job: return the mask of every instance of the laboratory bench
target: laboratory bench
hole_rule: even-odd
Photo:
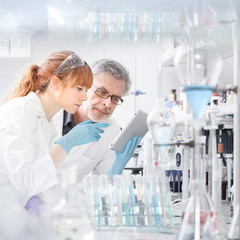
[[[155,228],[131,228],[117,227],[115,228],[99,228],[94,230],[94,235],[93,240],[154,240],[158,239],[165,240],[169,240],[176,239],[176,237],[175,230],[171,229],[172,230],[162,230]]]

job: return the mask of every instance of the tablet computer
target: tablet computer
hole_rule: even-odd
[[[123,151],[125,146],[129,140],[133,138],[135,136],[140,136],[143,138],[145,134],[146,134],[148,130],[147,123],[147,118],[148,114],[142,110],[138,110],[137,112],[127,125],[126,128],[121,131],[113,141],[110,145],[110,149],[120,152],[122,152]]]

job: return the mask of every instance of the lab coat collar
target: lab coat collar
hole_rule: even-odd
[[[42,106],[41,102],[39,98],[35,92],[30,92],[27,96],[28,100],[29,98],[30,103],[34,105],[38,112],[39,116],[45,117],[46,119],[46,115]]]

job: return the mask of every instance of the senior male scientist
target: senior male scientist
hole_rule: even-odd
[[[129,73],[120,63],[111,59],[101,59],[93,64],[92,69],[94,77],[93,84],[87,93],[88,98],[82,105],[75,114],[71,115],[61,110],[53,119],[58,134],[57,139],[68,132],[76,125],[82,122],[90,120],[94,122],[106,122],[110,125],[104,129],[104,132],[98,142],[93,142],[80,146],[74,147],[60,166],[58,170],[58,178],[60,183],[63,176],[69,168],[69,174],[74,174],[76,183],[80,182],[86,175],[90,173],[99,175],[104,174],[108,174],[111,178],[117,174],[121,174],[125,166],[132,156],[142,137],[135,137],[129,140],[124,149],[123,152],[116,152],[110,149],[109,150],[109,145],[120,131],[120,127],[116,120],[112,116],[115,108],[123,103],[122,97],[126,95],[130,88],[131,84]],[[35,211],[40,197],[46,201],[54,201],[58,195],[60,190],[59,186],[55,186],[36,197],[31,198],[25,208],[30,212]]]
[[[78,181],[91,172],[98,175],[107,173],[111,177],[116,174],[121,174],[125,166],[131,157],[134,151],[138,145],[141,139],[140,137],[135,137],[129,141],[121,153],[109,149],[109,145],[120,131],[120,127],[116,120],[112,116],[115,108],[123,103],[122,97],[127,94],[131,86],[131,83],[128,71],[118,62],[111,59],[101,59],[93,64],[92,69],[94,77],[93,84],[87,93],[87,99],[78,110],[75,114],[72,115],[66,112],[57,116],[60,120],[59,132],[64,135],[76,125],[82,122],[90,120],[94,122],[107,122],[109,125],[104,131],[99,141],[83,145],[85,146],[76,147],[70,152],[60,168],[63,169],[70,165],[76,164],[76,168]]]

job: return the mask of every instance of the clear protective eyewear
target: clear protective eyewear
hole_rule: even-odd
[[[120,105],[122,104],[124,100],[123,99],[119,97],[114,95],[110,95],[107,91],[100,88],[95,88],[97,87],[92,86],[95,91],[95,94],[100,97],[104,99],[108,99],[106,98],[111,97],[111,101],[113,104]]]
[[[74,53],[73,54],[67,57],[58,67],[54,73],[54,75],[59,75],[57,74],[63,73],[78,67],[83,66],[85,65],[85,61],[80,58],[79,56]]]

